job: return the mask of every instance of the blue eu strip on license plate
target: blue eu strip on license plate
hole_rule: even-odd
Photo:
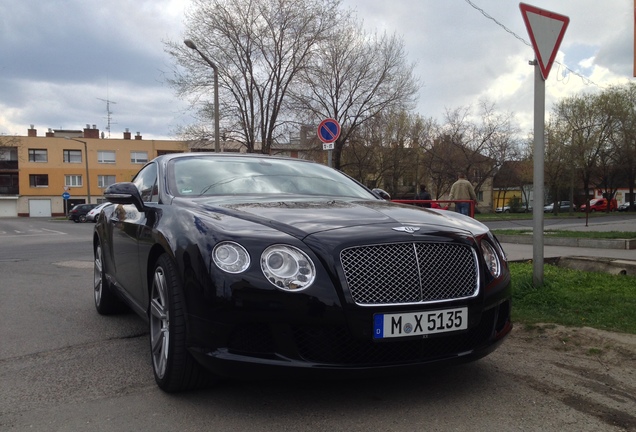
[[[413,336],[434,334],[467,329],[468,319],[468,309],[465,307],[451,309],[437,310],[422,312],[411,312],[395,314],[374,314],[374,339],[378,339]]]

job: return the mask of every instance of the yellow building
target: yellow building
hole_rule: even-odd
[[[116,182],[129,181],[146,162],[161,154],[189,151],[187,143],[181,141],[165,140],[144,140],[138,132],[133,138],[127,130],[120,139],[103,139],[94,125],[83,130],[50,130],[43,136],[38,136],[32,125],[26,137],[12,137],[12,142],[17,149],[17,161],[12,165],[9,159],[4,165],[5,170],[0,170],[0,184],[15,179],[15,170],[18,174],[18,186],[0,192],[0,216],[64,216],[72,206],[81,203],[97,203],[103,201],[103,192],[106,187]]]

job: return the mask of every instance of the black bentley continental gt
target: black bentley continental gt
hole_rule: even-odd
[[[344,174],[320,164],[301,160],[259,155],[187,153],[160,156],[144,166],[130,183],[117,183],[107,187],[104,197],[114,205],[104,207],[94,230],[94,300],[99,314],[117,313],[126,304],[149,323],[151,361],[158,387],[169,392],[191,389],[220,377],[270,376],[275,372],[336,375],[375,374],[477,360],[493,351],[511,330],[511,293],[509,268],[500,244],[483,224],[457,213],[389,202]]]

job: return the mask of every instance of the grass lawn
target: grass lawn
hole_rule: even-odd
[[[605,330],[636,334],[636,277],[593,272],[587,272],[562,268],[547,264],[544,269],[544,287],[534,288],[532,278],[533,269],[531,263],[510,263],[513,287],[513,321],[526,324],[553,323],[568,326],[586,326]]]

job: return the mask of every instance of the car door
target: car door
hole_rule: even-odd
[[[145,211],[140,211],[133,205],[126,205],[118,204],[111,216],[111,224],[113,228],[112,242],[113,246],[113,260],[115,264],[117,282],[124,290],[131,300],[141,308],[145,308],[147,297],[144,280],[146,273],[146,268],[140,262],[139,240],[143,233],[147,222],[147,216]],[[138,189],[145,203],[150,203],[157,198],[156,192],[157,168],[155,163],[149,163],[134,177],[133,182]]]

